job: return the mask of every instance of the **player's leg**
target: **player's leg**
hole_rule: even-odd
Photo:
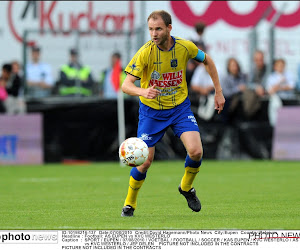
[[[202,160],[203,150],[200,135],[200,133],[196,131],[190,131],[182,133],[180,137],[187,151],[187,156],[185,162],[185,172],[180,185],[178,189],[181,194],[187,199],[188,205],[193,211],[198,212],[201,210],[201,204],[196,194],[196,190],[192,187],[194,180],[200,169],[201,162]]]
[[[200,133],[195,131],[187,131],[189,132],[184,132],[180,137],[187,151],[187,154],[185,162],[185,173],[182,179],[181,184],[181,189],[184,191],[189,191],[192,187],[193,182],[196,176],[199,171],[202,159],[203,151],[202,143],[201,142]]]
[[[202,159],[203,152],[199,128],[196,120],[192,112],[189,107],[184,109],[179,110],[177,115],[172,123],[172,128],[174,132],[175,136],[179,137],[183,143],[186,149],[187,153],[185,164],[185,170],[184,175],[179,186],[179,191],[186,199],[190,208],[194,211],[199,212],[201,209],[201,205],[199,199],[197,198],[195,189],[192,186],[194,180],[196,176],[199,171]]]
[[[133,213],[136,208],[137,204],[137,196],[139,191],[145,180],[148,168],[150,167],[152,162],[154,158],[155,147],[150,147],[149,150],[149,154],[147,159],[142,165],[137,167],[133,167],[130,172],[129,186],[127,195],[124,204],[123,210],[121,215],[124,217],[129,216],[133,216]]]
[[[162,122],[161,120],[152,119],[152,118],[144,116],[140,114],[139,117],[138,131],[137,132],[138,137],[145,141],[149,148],[149,153],[148,158],[143,165],[131,169],[130,176],[128,192],[121,215],[124,216],[133,216],[133,213],[136,208],[137,204],[137,197],[138,193],[144,182],[146,177],[147,171],[151,165],[154,157],[155,148],[155,144],[160,141],[169,125],[169,123]]]

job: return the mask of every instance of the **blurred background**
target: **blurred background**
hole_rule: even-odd
[[[217,66],[227,105],[222,115],[214,113],[212,83],[200,64],[190,60],[187,69],[187,80],[192,108],[200,128],[205,158],[225,160],[246,159],[300,160],[300,3],[295,1],[288,2],[278,1],[127,1],[0,1],[0,61],[2,69],[0,80],[0,164],[39,164],[51,162],[71,162],[118,161],[118,148],[122,140],[136,135],[138,119],[138,98],[120,93],[120,85],[125,76],[122,71],[139,48],[150,39],[147,28],[147,17],[153,10],[164,9],[172,15],[173,27],[171,35],[190,40],[213,58]],[[169,130],[157,147],[155,158],[161,160],[185,159],[186,152],[180,141]]]

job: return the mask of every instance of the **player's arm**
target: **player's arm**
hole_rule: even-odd
[[[218,73],[215,65],[213,61],[210,56],[206,54],[205,60],[203,62],[205,66],[206,71],[208,72],[213,82],[215,89],[216,93],[221,92],[222,94],[222,89],[220,84],[219,79]]]
[[[153,99],[157,97],[160,93],[160,91],[156,89],[155,90],[156,85],[153,85],[153,86],[146,89],[138,87],[133,83],[139,78],[129,74],[128,73],[122,85],[122,91],[127,94],[129,95],[136,96],[142,96],[149,99]]]
[[[218,73],[215,65],[211,57],[205,53],[203,51],[199,50],[197,55],[194,59],[200,62],[203,62],[206,70],[210,76],[213,82],[215,90],[215,109],[218,110],[218,114],[220,114],[223,109],[225,103],[225,99],[223,95],[222,90],[219,79]]]
[[[206,70],[209,74],[213,82],[215,90],[215,109],[218,110],[218,114],[220,114],[224,107],[225,101],[225,99],[223,95],[222,90],[219,79],[218,73],[215,65],[212,59],[209,55],[206,54],[206,56],[204,62],[203,62],[205,66]]]

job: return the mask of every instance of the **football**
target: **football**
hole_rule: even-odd
[[[138,166],[144,163],[148,157],[149,151],[147,144],[141,139],[140,139],[136,137],[132,137],[127,139],[122,143],[121,144],[119,148],[119,157],[122,163],[129,166],[133,167]]]

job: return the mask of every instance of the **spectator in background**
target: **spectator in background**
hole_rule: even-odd
[[[274,61],[273,69],[274,71],[268,76],[266,84],[266,88],[269,95],[278,94],[279,97],[283,99],[286,98],[294,97],[295,80],[293,75],[289,72],[288,73],[285,69],[286,64],[284,59],[278,59]]]
[[[10,64],[4,64],[2,67],[2,76],[1,76],[5,81],[5,85],[6,91],[8,95],[4,102],[5,109],[7,113],[12,114],[24,113],[25,111],[25,104],[24,100],[20,97],[20,95],[22,84],[20,77],[12,71],[12,65]]]
[[[15,60],[11,62],[12,67],[12,71],[13,75],[18,76],[20,79],[22,84],[23,82],[23,74],[22,69],[20,63],[16,60]]]
[[[22,75],[21,71],[21,66],[19,62],[16,60],[15,60],[11,62],[12,68],[12,70],[13,74],[18,75],[21,79]]]
[[[205,64],[196,62],[197,63],[197,67],[195,69],[191,79],[190,92],[191,94],[194,93],[199,101],[198,112],[197,112],[199,117],[205,120],[207,120],[211,119],[213,115],[215,110],[214,107],[214,86],[210,76],[206,70],[204,65]],[[199,49],[203,51],[203,48],[204,44],[202,43],[195,43]]]
[[[191,59],[187,61],[186,77],[187,86],[189,90],[190,93],[191,87],[191,80],[193,76],[195,70],[198,65],[196,61],[192,59]]]
[[[26,94],[30,97],[37,98],[47,97],[51,95],[51,90],[54,84],[54,81],[52,75],[52,70],[50,65],[46,63],[41,62],[40,59],[40,53],[41,49],[37,46],[33,46],[31,50],[31,53],[32,61],[26,65],[26,78],[27,90]]]
[[[194,73],[196,69],[199,64],[198,62],[192,59],[191,59],[187,61],[186,77],[187,85],[191,99],[192,103],[193,101],[194,95],[193,97],[194,92],[192,88],[191,87],[191,81]],[[205,46],[203,42],[194,42],[194,43],[197,47],[203,51],[204,46]]]
[[[22,86],[21,77],[20,79],[19,75],[14,73],[13,70],[12,64],[4,64],[2,67],[2,74],[1,76],[5,79],[6,83],[6,90],[9,96],[18,97]]]
[[[4,105],[6,98],[7,100],[8,95],[6,89],[6,81],[1,75],[0,77],[0,113],[4,113],[6,112],[5,103]]]
[[[261,50],[256,50],[253,55],[253,62],[254,62],[252,70],[250,73],[249,80],[249,87],[255,90],[256,94],[259,96],[263,96],[266,94],[265,87],[266,78],[267,72],[267,67],[264,60],[264,54]]]
[[[207,52],[207,47],[203,38],[204,33],[206,26],[207,25],[203,22],[197,22],[194,26],[195,31],[194,35],[191,40],[196,43],[197,42],[203,44],[203,51],[206,52]]]
[[[222,81],[222,85],[224,96],[228,98],[228,99],[232,97],[233,95],[238,94],[246,90],[246,76],[245,74],[241,72],[241,70],[240,66],[238,62],[235,58],[229,58],[227,62],[227,74],[224,76]]]
[[[225,111],[223,117],[223,118],[226,123],[237,108],[238,103],[240,99],[241,94],[246,90],[246,76],[241,70],[240,66],[238,62],[235,58],[229,58],[227,62],[227,72],[228,73],[223,76],[221,81],[222,85],[223,93],[226,100],[225,106],[223,111]]]
[[[74,48],[70,50],[70,58],[69,63],[62,66],[60,70],[60,75],[59,80],[56,87],[57,87],[59,95],[64,96],[85,96],[85,97],[94,95],[95,89],[95,84],[90,67],[88,65],[84,65],[79,62],[79,58],[78,51]]]
[[[118,94],[118,91],[126,76],[126,75],[123,70],[121,64],[121,54],[117,52],[116,52],[112,54],[111,59],[111,66],[102,72],[100,78],[100,95],[101,95],[105,98],[112,99],[117,98]]]
[[[207,25],[203,22],[197,22],[194,26],[195,33],[193,33],[193,35],[191,38],[191,39],[199,48],[199,44],[201,46],[201,50],[207,53],[208,48],[207,47],[204,41],[203,36],[206,26]],[[191,87],[191,80],[195,70],[198,65],[196,61],[190,59],[187,64],[186,75],[187,86],[190,91]]]
[[[293,75],[285,70],[286,63],[284,59],[276,59],[273,65],[273,72],[269,75],[267,79],[266,86],[267,91],[270,96],[268,113],[269,115],[269,121],[272,126],[274,126],[276,122],[278,109],[282,106],[282,99],[286,99],[294,97],[294,90],[296,84]]]
[[[194,72],[193,76],[191,80],[191,90],[197,93],[198,97],[204,96],[208,96],[210,94],[214,91],[214,88],[213,83],[209,75],[205,69],[205,67],[203,64],[199,63]]]

